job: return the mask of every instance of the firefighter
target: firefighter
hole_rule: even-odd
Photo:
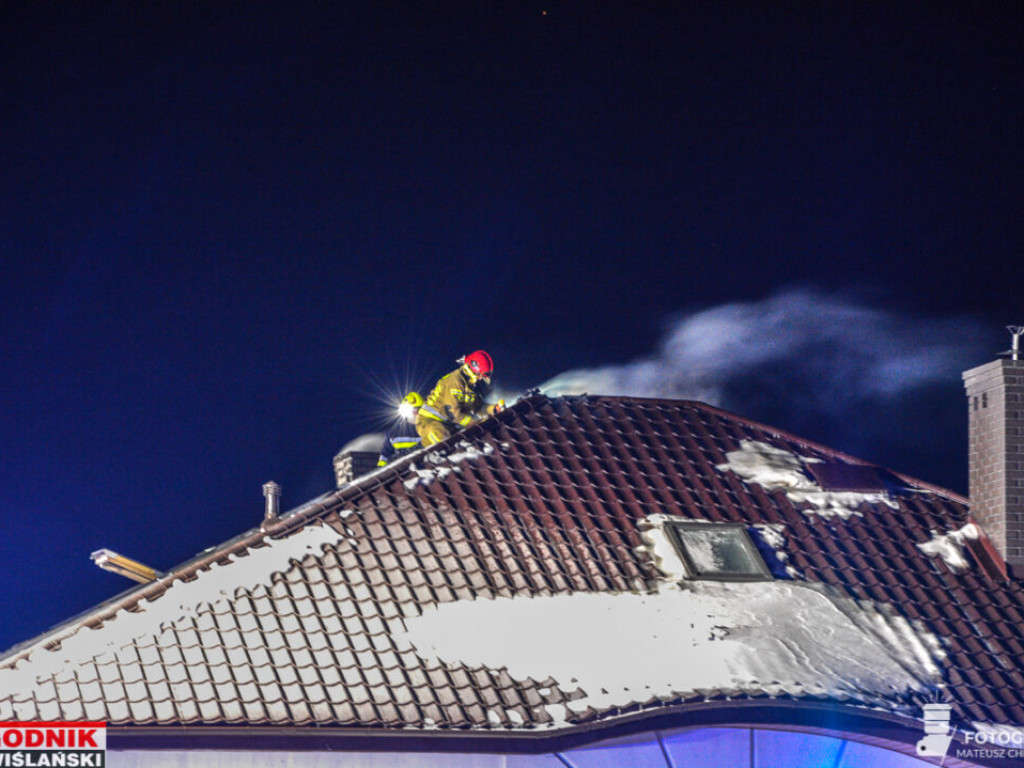
[[[493,405],[485,404],[480,389],[489,384],[494,368],[492,359],[488,353],[482,350],[478,350],[459,359],[460,367],[440,379],[431,392],[417,414],[416,429],[422,440],[423,446],[429,446],[441,441],[472,423],[504,409],[503,401]]]
[[[389,432],[382,447],[378,461],[378,467],[383,467],[395,459],[420,447],[421,439],[416,432],[415,425],[417,413],[424,403],[422,396],[418,392],[412,391],[407,394],[399,406],[399,416],[402,422],[399,426]]]

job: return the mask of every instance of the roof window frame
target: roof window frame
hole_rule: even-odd
[[[694,521],[673,521],[665,522],[669,539],[683,563],[689,580],[733,582],[771,581],[776,579],[767,565],[761,552],[754,542],[746,526],[739,523],[721,523]],[[756,566],[756,572],[724,571],[707,571],[699,568],[688,550],[684,537],[684,531],[704,531],[715,530],[721,532],[734,532],[746,553],[748,561]]]

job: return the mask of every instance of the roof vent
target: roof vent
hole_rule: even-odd
[[[279,515],[279,501],[281,493],[281,486],[273,481],[269,481],[262,486],[263,492],[265,499],[265,508],[264,521],[273,521],[277,519]]]
[[[130,559],[110,550],[101,549],[91,553],[91,558],[96,565],[107,571],[121,575],[141,583],[147,583],[158,579],[162,574],[154,569],[139,562]]]

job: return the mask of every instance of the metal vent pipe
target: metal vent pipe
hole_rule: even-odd
[[[281,486],[273,481],[269,481],[262,486],[263,492],[265,499],[265,520],[277,520],[279,513],[279,500],[281,492]]]
[[[1024,335],[1024,326],[1011,326],[1006,326],[1012,336],[1012,346],[1010,351],[1011,359],[1016,361],[1020,359],[1020,340],[1023,333]]]

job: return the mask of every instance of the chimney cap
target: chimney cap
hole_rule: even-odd
[[[1011,333],[1012,343],[1011,349],[1001,353],[1005,356],[1009,356],[1011,360],[1019,360],[1021,354],[1020,343],[1022,335],[1024,335],[1024,326],[1018,325],[1009,325],[1005,328]]]

